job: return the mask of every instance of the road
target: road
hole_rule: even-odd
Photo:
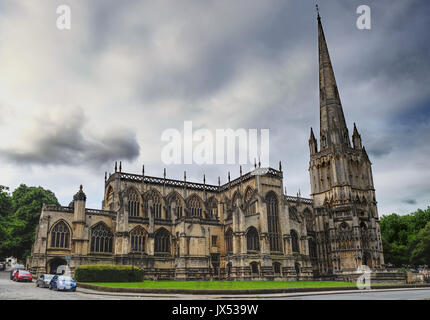
[[[147,295],[134,296],[127,294],[102,294],[96,293],[80,288],[75,292],[65,292],[49,290],[48,288],[40,288],[36,287],[35,282],[29,283],[15,282],[9,279],[9,272],[0,272],[0,300],[150,300],[154,299],[158,300],[173,299],[196,299],[200,300],[221,299],[225,300],[248,299],[293,300],[401,300],[430,299],[430,289],[400,290],[379,291],[353,292],[334,294],[314,294],[310,295],[286,294],[279,294],[252,296],[246,296],[242,295],[238,296],[190,295]]]
[[[106,296],[91,294],[87,294],[80,292],[66,292],[50,290],[47,288],[37,288],[35,282],[30,283],[28,282],[15,282],[9,279],[10,272],[0,271],[0,300],[106,300],[106,299],[110,300],[133,299],[133,297],[124,297]]]

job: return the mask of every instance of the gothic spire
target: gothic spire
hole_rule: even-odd
[[[350,146],[348,131],[345,120],[334,73],[327,45],[321,21],[321,18],[318,10],[318,40],[319,62],[319,77],[320,99],[320,132],[321,150],[332,145],[345,145]]]

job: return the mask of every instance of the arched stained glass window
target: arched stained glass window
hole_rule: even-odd
[[[278,213],[278,203],[276,195],[270,191],[266,197],[267,209],[268,233],[270,248],[271,251],[281,251],[280,245]]]
[[[202,217],[202,214],[203,210],[201,200],[197,197],[199,196],[193,195],[188,202],[189,215],[192,217]]]
[[[150,212],[153,212],[154,216],[154,218],[159,219],[163,218],[162,217],[162,202],[161,197],[157,192],[153,191],[148,195],[147,196],[145,203],[145,218],[149,217]],[[149,201],[152,200],[152,205],[153,206],[149,207]]]
[[[165,229],[164,228],[160,228],[156,233],[155,235],[154,252],[159,253],[170,253],[170,236],[169,232]]]
[[[141,227],[137,227],[130,233],[131,251],[134,252],[145,252],[145,233],[143,228]]]
[[[113,236],[111,232],[103,223],[99,223],[99,224],[92,228],[91,231],[91,252],[104,252],[108,253],[112,252],[112,250]]]
[[[247,239],[247,250],[250,251],[258,251],[260,250],[260,246],[258,232],[254,227],[250,227],[246,235]]]
[[[53,228],[51,232],[51,248],[69,248],[69,246],[70,232],[68,227],[65,222],[61,221],[60,220]]]
[[[132,189],[129,191],[128,200],[128,208],[129,216],[132,217],[137,217],[139,216],[139,212],[140,206],[139,197],[136,191]]]

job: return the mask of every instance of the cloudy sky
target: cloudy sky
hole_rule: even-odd
[[[218,175],[225,183],[229,169],[233,179],[239,175],[239,165],[164,165],[159,157],[166,142],[160,141],[163,130],[174,128],[182,131],[184,121],[191,120],[195,129],[270,129],[270,166],[277,168],[279,159],[283,162],[285,182],[289,193],[295,195],[300,188],[302,196],[308,197],[310,192],[308,172],[309,155],[308,144],[310,126],[319,137],[319,109],[317,51],[317,26],[314,1],[246,0],[142,1],[92,0],[54,1],[0,0],[0,183],[14,189],[21,183],[42,186],[53,191],[63,205],[67,205],[82,183],[87,196],[87,207],[100,208],[103,192],[105,171],[112,172],[114,162],[121,160],[125,172],[140,173],[143,163],[147,175],[161,176],[166,166],[168,178],[181,179],[186,169],[188,180],[201,181],[205,172],[207,183],[216,184]],[[371,10],[371,30],[358,30],[356,8],[364,1],[320,1],[322,19],[350,134],[355,121],[371,160],[380,215],[396,212],[402,214],[430,205],[430,182],[430,44],[428,40],[430,25],[430,4],[425,1],[382,0],[369,2]],[[58,30],[56,7],[67,3],[71,9],[71,30]],[[244,166],[244,172],[254,165],[250,163]]]

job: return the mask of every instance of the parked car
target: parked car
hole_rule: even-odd
[[[19,270],[23,270],[25,269],[24,265],[21,265],[17,264],[13,266],[10,272],[10,280],[14,280],[14,274]]]
[[[33,278],[32,279],[32,275],[29,271],[20,269],[21,270],[17,270],[14,275],[14,280],[18,282],[23,281],[32,282]]]
[[[49,288],[49,286],[50,282],[54,276],[53,274],[42,274],[36,281],[36,286],[38,287]]]
[[[76,291],[76,283],[74,279],[72,277],[63,275],[55,275],[51,280],[49,286],[50,290],[54,289],[58,291],[59,290],[65,290]]]

